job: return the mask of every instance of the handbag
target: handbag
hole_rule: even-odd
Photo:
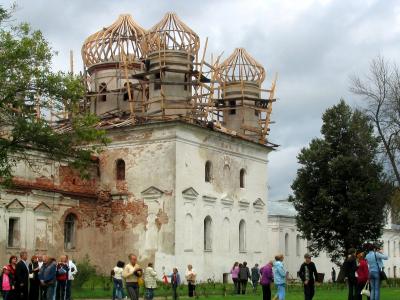
[[[376,263],[378,267],[379,271],[379,273],[380,281],[387,280],[387,276],[384,270],[382,269],[384,268],[380,268],[378,263],[377,260],[376,256],[376,252],[374,252]]]
[[[364,296],[370,297],[369,283],[368,280],[361,292],[361,295],[366,295]]]

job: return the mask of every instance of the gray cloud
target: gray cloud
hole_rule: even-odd
[[[272,125],[270,140],[281,145],[280,149],[270,155],[269,182],[271,200],[286,197],[290,192],[290,185],[296,173],[297,168],[296,155],[301,148],[307,145],[312,138],[318,136],[321,124],[321,114],[342,97],[352,104],[361,105],[348,91],[350,74],[366,72],[370,60],[379,54],[396,60],[400,43],[400,2],[395,0],[356,0],[352,1],[344,0],[335,1],[325,0],[293,1],[289,0],[219,1],[208,0],[204,1],[137,1],[127,0],[117,1],[95,0],[88,1],[34,0],[18,0],[19,7],[16,16],[19,21],[26,21],[41,30],[59,54],[54,61],[54,69],[67,70],[69,65],[69,50],[74,49],[77,70],[82,68],[80,53],[81,44],[88,35],[113,22],[120,13],[130,13],[142,27],[148,28],[161,19],[166,11],[175,11],[202,39],[202,44],[209,37],[208,53],[220,54],[223,50],[226,57],[236,47],[244,47],[266,68],[268,76],[265,85],[269,86],[274,73],[279,72],[277,91],[278,101],[274,107],[273,118],[276,123]]]

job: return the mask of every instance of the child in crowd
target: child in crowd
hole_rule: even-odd
[[[14,278],[9,269],[8,266],[4,266],[2,272],[0,276],[0,290],[2,294],[3,300],[7,300],[12,298],[11,295],[15,288],[14,282]]]

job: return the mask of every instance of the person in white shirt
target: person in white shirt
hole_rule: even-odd
[[[78,270],[74,262],[70,259],[69,259],[68,255],[66,255],[67,263],[69,268],[68,277],[66,288],[66,295],[65,300],[71,300],[71,293],[72,281],[74,280],[74,276],[77,274]]]
[[[188,295],[189,297],[193,297],[195,293],[196,283],[196,274],[192,266],[192,265],[189,264],[187,267],[187,271],[186,272],[185,277],[188,283]]]
[[[114,267],[112,271],[113,285],[113,292],[112,299],[115,300],[116,298],[120,299],[125,298],[123,287],[123,269],[125,265],[125,263],[121,261],[118,261],[115,267]]]

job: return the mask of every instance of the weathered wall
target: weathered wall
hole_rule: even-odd
[[[10,254],[26,248],[29,252],[45,252],[55,256],[65,252],[78,261],[88,254],[101,271],[107,273],[117,260],[127,260],[128,253],[136,253],[142,264],[153,261],[160,274],[164,271],[169,272],[174,265],[183,270],[187,263],[194,264],[199,273],[199,280],[214,276],[216,280],[221,280],[222,272],[228,272],[233,261],[237,260],[261,263],[267,253],[267,239],[259,239],[266,236],[267,225],[266,202],[267,178],[266,169],[268,148],[202,128],[178,122],[171,122],[109,130],[109,137],[113,140],[102,153],[93,169],[94,177],[89,181],[83,181],[68,167],[41,159],[35,163],[40,167],[32,170],[21,164],[16,168],[16,191],[2,191],[0,196],[1,224],[7,225],[9,216],[20,216],[21,244],[14,248],[7,247],[7,226],[2,226],[0,230],[0,245],[3,250],[2,261]],[[64,250],[64,221],[69,212],[77,216],[76,249]],[[212,217],[212,251],[203,251],[204,219],[207,215]],[[246,220],[246,248],[239,252],[239,220]],[[119,158],[125,161],[125,180],[116,180],[116,162]],[[204,164],[208,159],[214,164],[211,183],[204,182]],[[240,169],[246,169],[245,188],[239,186]],[[186,222],[192,223],[190,232]],[[192,217],[191,221],[187,219],[188,213]],[[19,200],[11,205],[14,198]],[[40,204],[42,209],[35,209]]]
[[[184,271],[188,263],[192,264],[197,271],[200,280],[212,278],[221,282],[223,273],[229,272],[234,261],[246,261],[250,264],[261,263],[267,255],[267,213],[265,203],[267,203],[267,160],[268,148],[208,130],[186,126],[180,126],[177,132],[177,160],[176,201],[177,205],[176,214],[176,259],[162,265],[170,269],[173,263]],[[204,249],[204,219],[208,216],[212,218],[211,241],[212,247],[209,251]],[[245,249],[239,251],[239,223],[242,219],[246,222],[245,239]],[[208,160],[212,163],[211,182],[205,182],[205,165]],[[246,170],[245,183],[244,188],[240,188],[240,169]]]

